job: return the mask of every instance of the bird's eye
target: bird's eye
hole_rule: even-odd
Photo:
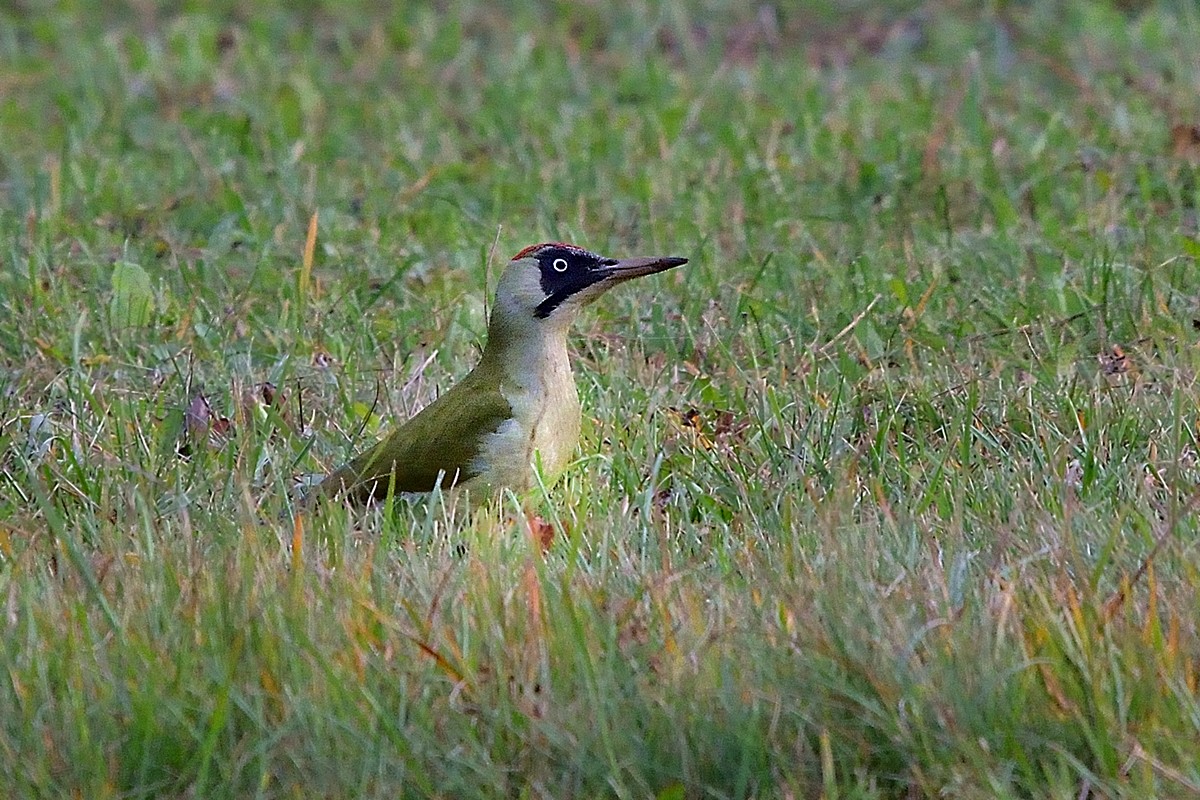
[[[562,258],[557,258],[551,263],[555,271],[560,273],[565,272],[568,268],[568,262]]]

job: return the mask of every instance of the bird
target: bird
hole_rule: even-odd
[[[510,261],[498,281],[488,322],[486,343],[478,364],[462,379],[379,442],[328,474],[317,486],[320,496],[335,497],[354,505],[365,505],[390,495],[427,493],[437,489],[465,488],[474,496],[489,496],[504,488],[523,493],[533,486],[538,468],[546,484],[551,486],[571,461],[580,436],[581,407],[568,352],[567,335],[580,310],[618,284],[681,266],[689,259],[673,256],[610,258],[566,242],[546,242],[522,248]]]

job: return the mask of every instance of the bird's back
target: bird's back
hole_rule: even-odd
[[[396,493],[430,492],[438,486],[449,488],[477,476],[479,472],[478,458],[483,438],[499,429],[511,416],[511,407],[496,385],[477,369],[424,408],[383,441],[358,456],[331,474],[323,483],[327,493],[346,496],[360,502],[382,498],[392,489]]]

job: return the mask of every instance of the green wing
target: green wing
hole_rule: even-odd
[[[498,429],[502,423],[511,418],[512,409],[494,381],[487,381],[478,368],[405,423],[388,437],[330,474],[322,483],[324,493],[346,497],[358,503],[383,498],[394,484],[395,493],[432,491],[441,479],[441,488],[449,488],[476,475],[472,465],[480,450],[482,438]]]

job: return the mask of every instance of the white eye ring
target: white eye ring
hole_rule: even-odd
[[[552,266],[555,271],[561,273],[567,271],[569,264],[564,258],[557,258],[552,262]]]

